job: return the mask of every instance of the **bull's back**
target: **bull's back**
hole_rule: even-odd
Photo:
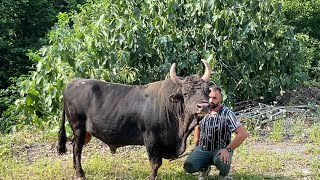
[[[131,96],[135,96],[136,99],[139,95],[136,90],[137,86],[133,86],[120,84],[88,79],[77,79],[70,82],[66,87],[63,95],[66,106],[72,109],[70,116],[85,117],[81,120],[86,122],[86,130],[96,137],[108,144],[142,144],[141,126],[142,126],[139,115],[139,111],[127,110],[129,106],[135,106],[135,103]]]
[[[91,111],[94,110],[98,111],[105,107],[102,105],[111,105],[116,102],[119,102],[121,98],[127,95],[134,87],[134,86],[125,85],[106,82],[97,80],[89,79],[76,79],[67,84],[63,94],[64,101],[71,103],[77,107],[78,105],[77,110],[85,111],[90,109]]]

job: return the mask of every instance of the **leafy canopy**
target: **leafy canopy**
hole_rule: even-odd
[[[286,20],[285,23],[294,27],[294,31],[297,33],[302,33],[304,37],[303,38],[308,48],[308,52],[310,55],[308,61],[307,66],[306,66],[309,70],[308,75],[314,80],[319,82],[320,80],[320,33],[319,29],[320,15],[320,0],[303,0],[305,1],[297,0],[284,0],[284,8],[283,13]]]
[[[75,77],[102,79],[108,81],[132,84],[142,84],[163,79],[167,76],[170,65],[174,62],[178,62],[178,75],[182,76],[202,71],[201,58],[208,59],[213,69],[212,81],[222,86],[228,95],[227,102],[231,102],[262,97],[270,101],[287,89],[296,85],[307,78],[301,65],[305,63],[303,45],[296,39],[291,28],[285,26],[279,18],[281,14],[281,4],[267,0],[238,1],[226,0],[165,0],[161,1],[149,0],[144,1],[124,0],[99,0],[90,2],[80,7],[80,11],[69,14],[61,12],[57,25],[49,34],[50,44],[29,55],[31,59],[37,62],[36,70],[32,74],[29,80],[23,82],[21,92],[22,98],[16,102],[19,111],[24,114],[20,117],[26,122],[42,125],[58,121],[63,89],[66,83]]]
[[[50,28],[54,25],[57,20],[56,15],[61,11],[65,12],[76,8],[76,5],[80,3],[84,3],[85,0],[68,0],[68,2],[61,0],[52,1],[52,0],[6,0],[0,2],[0,59],[1,63],[0,70],[0,131],[7,131],[13,127],[11,125],[16,124],[16,119],[15,114],[12,109],[14,109],[14,101],[19,98],[18,87],[15,82],[20,82],[29,71],[34,70],[33,66],[35,62],[32,62],[26,54],[31,50],[38,50],[43,44],[47,44],[45,35]]]

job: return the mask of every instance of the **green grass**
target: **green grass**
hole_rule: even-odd
[[[308,131],[310,135],[308,140],[303,142],[309,142],[307,145],[302,142],[297,143],[294,139],[284,141],[283,134],[285,133],[283,120],[276,122],[270,132],[270,136],[262,136],[255,132],[254,138],[249,138],[235,151],[232,165],[231,176],[235,179],[259,180],[264,179],[320,179],[320,173],[319,150],[318,137],[319,125],[312,125]],[[10,134],[0,136],[0,179],[10,180],[15,179],[75,179],[75,172],[73,168],[70,142],[67,142],[68,148],[68,154],[60,156],[56,154],[57,135],[54,130],[48,132],[35,129],[27,129],[22,131]],[[112,155],[107,147],[97,139],[93,138],[91,142],[84,147],[82,163],[87,179],[127,179],[125,180],[147,179],[151,170],[145,148],[141,146],[131,146],[119,148],[116,154]],[[187,174],[182,168],[185,157],[174,161],[164,160],[163,164],[159,170],[158,179],[173,180],[193,180],[197,179],[197,174]],[[292,125],[290,132],[296,132],[295,135],[301,137],[301,130],[298,125]],[[215,179],[218,172],[214,167],[210,174],[210,179]],[[191,136],[188,141],[189,146],[187,151],[192,147]],[[268,137],[268,141],[264,140]]]
[[[234,164],[240,164],[235,167],[239,170],[237,172],[243,173],[256,174],[263,174],[276,172],[280,172],[282,165],[282,160],[283,156],[281,156],[281,157],[274,152],[262,151],[259,149],[253,149],[249,148],[250,144],[245,144],[239,148],[235,153]],[[252,167],[257,167],[255,168],[250,168]]]
[[[306,153],[310,154],[319,155],[320,153],[320,147],[319,149],[320,145],[320,144],[307,144],[306,147]]]
[[[311,128],[310,135],[310,140],[313,142],[320,143],[320,124],[318,124],[314,123]]]
[[[282,141],[283,137],[284,129],[283,121],[285,120],[282,119],[278,119],[280,120],[277,120],[274,122],[270,136],[270,140],[273,141]]]
[[[294,124],[292,126],[292,130],[294,137],[293,135],[293,140],[296,142],[301,142],[303,140],[304,128],[304,119],[300,117],[298,117],[297,119],[296,117]]]

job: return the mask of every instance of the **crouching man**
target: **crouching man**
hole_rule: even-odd
[[[236,117],[234,113],[230,109],[225,106],[221,104],[222,96],[220,87],[216,86],[210,87],[209,101],[211,105],[211,113],[205,116],[200,122],[198,126],[196,126],[194,136],[194,142],[196,146],[194,150],[190,153],[186,160],[184,164],[184,168],[188,173],[192,173],[200,171],[199,180],[206,179],[210,170],[210,166],[213,165],[220,171],[218,179],[226,179],[230,171],[230,166],[232,158],[233,152],[237,147],[239,147],[248,136],[247,132]],[[231,142],[231,132],[236,134]]]

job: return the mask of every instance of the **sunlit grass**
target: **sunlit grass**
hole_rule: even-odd
[[[317,160],[316,158],[312,160],[311,165],[314,176],[314,179],[320,179],[320,161],[319,156]]]
[[[284,128],[283,121],[284,123],[283,119],[278,119],[280,120],[276,120],[273,125],[271,133],[269,138],[270,138],[271,141],[282,141],[283,137]]]
[[[304,119],[300,117],[299,117],[297,118],[296,118],[292,126],[292,130],[294,137],[293,135],[293,140],[297,142],[301,142],[303,140],[304,130]]]
[[[318,124],[314,123],[311,128],[310,133],[310,139],[311,141],[316,143],[320,143],[320,124]]]
[[[306,152],[307,154],[320,155],[320,144],[307,144],[306,147]]]
[[[287,144],[283,143],[284,126],[283,121],[276,121],[272,129],[269,136],[261,136],[257,132],[246,140],[245,143],[235,150],[231,173],[232,179],[246,179],[250,180],[271,179],[320,179],[319,148],[319,144],[317,142],[319,126],[315,124],[308,130],[309,136],[308,144],[299,143],[295,146],[295,140]],[[47,132],[42,130],[32,129],[28,129],[12,134],[0,136],[0,179],[75,179],[75,172],[72,161],[72,150],[69,140],[67,143],[68,147],[68,151],[66,155],[59,156],[56,152],[57,136],[56,130]],[[119,148],[116,154],[112,155],[107,147],[97,139],[93,138],[91,142],[84,147],[82,163],[87,179],[127,179],[125,180],[147,179],[150,174],[151,170],[146,151],[143,146],[131,146]],[[163,160],[163,164],[159,170],[158,179],[173,180],[193,180],[197,179],[197,174],[189,174],[184,171],[182,167],[186,157],[172,161]],[[300,122],[297,121],[291,128],[290,132],[294,132],[294,136],[298,137],[302,137],[303,130],[299,126]],[[209,179],[215,179],[219,172],[213,167]],[[187,153],[192,147],[192,135],[188,141]],[[268,137],[268,141],[262,139]]]
[[[243,144],[235,153],[234,164],[236,164],[237,173],[238,172],[242,173],[257,174],[267,174],[271,173],[278,172],[281,170],[282,164],[281,157],[280,157],[274,152],[263,151],[260,149],[255,149],[249,148],[250,144]],[[252,167],[256,167],[257,168],[252,168]]]

